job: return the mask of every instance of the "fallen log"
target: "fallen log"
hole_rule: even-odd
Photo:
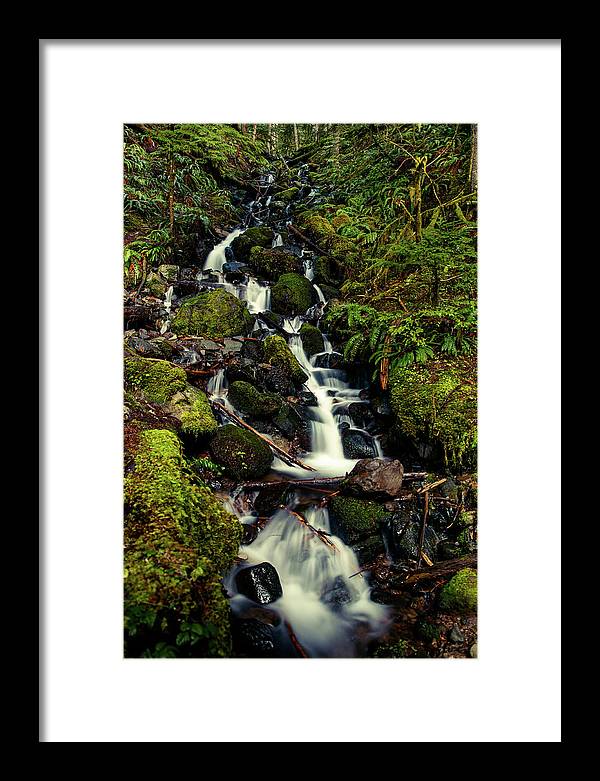
[[[293,233],[310,246],[314,248],[317,252],[328,257],[332,257],[318,245],[306,236],[298,229],[292,224],[290,224],[286,227]]]
[[[401,583],[402,586],[411,585],[427,580],[443,580],[450,577],[460,570],[465,568],[477,566],[477,558],[475,554],[471,554],[460,558],[448,560],[437,563],[427,569],[408,573]]]
[[[308,654],[298,640],[291,626],[287,620],[284,623],[289,636],[291,641],[295,648],[298,652],[301,657],[305,658],[309,658]]]
[[[308,471],[316,471],[314,468],[291,456],[272,442],[269,438],[257,431],[252,427],[232,412],[226,409],[223,405],[215,401],[211,401],[211,406],[216,409],[241,427],[250,431],[266,442],[273,451],[286,464],[299,467]]]
[[[327,485],[336,486],[341,482],[346,479],[347,475],[336,477],[322,477],[302,479],[286,479],[269,481],[249,482],[240,486],[241,490],[252,490],[280,485],[288,485],[294,487],[329,486]],[[403,481],[415,481],[426,478],[426,472],[410,472],[403,475]]]

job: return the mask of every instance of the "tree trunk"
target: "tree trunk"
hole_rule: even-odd
[[[257,132],[257,124],[254,124],[253,127],[253,131],[252,136],[254,142],[256,140]]]
[[[474,191],[477,187],[477,157],[478,153],[477,146],[477,124],[472,126],[471,152],[469,182],[471,191]]]
[[[175,166],[172,142],[169,151],[169,161],[168,168],[169,172],[168,199],[168,206],[169,226],[171,238],[173,240],[174,226],[174,200],[175,178]],[[174,125],[170,124],[170,129],[174,132]]]
[[[298,128],[296,123],[293,124],[294,135],[295,151],[297,152],[299,148],[299,143]]]

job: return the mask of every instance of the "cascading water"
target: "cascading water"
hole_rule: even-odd
[[[298,490],[285,508],[277,510],[253,541],[240,549],[241,568],[268,561],[276,568],[284,594],[268,606],[283,619],[273,631],[282,655],[298,655],[290,640],[290,629],[308,655],[316,657],[353,657],[372,638],[384,631],[388,621],[388,609],[371,601],[369,583],[360,575],[352,578],[360,569],[356,554],[331,532],[328,510],[315,498],[308,501],[305,490]],[[275,456],[272,471],[301,479],[323,476],[342,476],[353,469],[357,459],[346,459],[339,424],[351,420],[350,415],[335,414],[336,409],[345,410],[350,402],[359,400],[360,389],[351,389],[343,371],[318,366],[322,357],[333,354],[332,345],[324,334],[324,352],[309,359],[304,350],[299,332],[304,318],[284,319],[283,329],[289,334],[289,346],[308,376],[306,387],[316,397],[317,405],[309,408],[312,418],[310,422],[311,450],[301,457],[315,472],[289,466]],[[223,268],[227,260],[226,248],[245,230],[237,227],[208,254],[200,280],[217,277],[216,283],[243,300],[251,313],[257,314],[270,309],[270,285],[248,276],[237,285],[225,280]],[[234,613],[240,613],[257,606],[236,590],[236,576],[240,567],[235,567],[225,580]],[[224,369],[220,369],[208,383],[207,390],[211,399],[234,411],[227,397],[227,381]],[[262,200],[275,178],[270,174],[263,179],[257,200],[251,204],[245,226],[253,222],[260,224],[264,209]],[[249,508],[253,499],[247,496],[244,502],[229,500],[228,505],[243,523],[255,522],[256,518]],[[305,276],[312,281],[315,274],[315,259],[302,253]],[[319,287],[314,284],[319,300],[318,318],[322,313],[326,300]],[[283,246],[281,234],[276,233],[271,246]],[[301,511],[300,518],[294,507]]]

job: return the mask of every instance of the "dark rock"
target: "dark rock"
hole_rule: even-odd
[[[262,367],[265,371],[263,382],[267,389],[285,396],[293,395],[295,391],[295,386],[287,371],[281,367],[273,366],[264,367],[264,364]]]
[[[450,642],[456,644],[464,643],[466,639],[465,636],[458,626],[459,625],[454,625],[450,631],[449,636],[448,635]]]
[[[273,484],[272,486],[268,486],[261,488],[254,502],[254,508],[259,515],[265,517],[270,516],[278,509],[280,505],[287,505],[287,497],[290,490],[289,486],[278,484]]]
[[[290,403],[282,403],[276,416],[273,420],[274,424],[278,429],[286,438],[291,439],[304,428],[304,421],[295,408]]]
[[[364,402],[353,402],[348,405],[348,413],[352,419],[356,427],[366,429],[374,424],[374,418],[368,403]]]
[[[256,367],[253,361],[247,358],[235,357],[225,369],[225,374],[229,383],[241,381],[254,384],[256,380]]]
[[[159,347],[155,344],[135,336],[131,336],[127,341],[128,346],[135,350],[139,354],[148,357],[152,357],[159,358],[163,357]]]
[[[342,493],[358,496],[373,497],[395,497],[399,495],[401,490],[404,470],[400,460],[387,460],[379,458],[367,458],[359,461],[355,466],[341,486]]]
[[[393,415],[393,411],[390,402],[388,398],[383,397],[381,398],[377,398],[372,404],[373,409],[376,414],[382,417],[389,417]]]
[[[225,279],[233,283],[241,282],[244,281],[245,277],[251,273],[250,268],[245,264],[235,261],[225,262],[222,269]]]
[[[273,565],[268,562],[263,563],[240,570],[237,574],[235,580],[238,591],[251,600],[260,604],[268,604],[273,602],[280,598],[283,594],[281,583],[277,572]]]
[[[247,359],[254,363],[261,363],[264,359],[264,350],[261,342],[252,340],[245,340],[242,344],[242,348],[240,354],[242,358]]]
[[[333,352],[329,353],[323,353],[316,356],[315,365],[318,368],[323,368],[343,370],[346,364],[342,354],[338,352]]]
[[[342,575],[336,577],[332,583],[328,584],[324,589],[321,595],[321,600],[330,606],[334,611],[340,609],[343,605],[352,601],[352,595]]]
[[[242,542],[243,545],[249,545],[255,540],[258,535],[260,530],[258,524],[254,522],[243,523]]]
[[[263,322],[269,329],[275,330],[282,333],[286,333],[283,327],[284,318],[280,315],[274,312],[269,311],[265,311],[258,315],[259,320]]]
[[[378,454],[372,437],[368,434],[359,430],[351,428],[342,432],[342,441],[345,457],[349,459],[367,459],[375,457]]]
[[[305,388],[298,395],[301,404],[308,406],[314,407],[318,406],[318,401],[315,395],[310,390]]]
[[[266,658],[275,656],[275,645],[272,628],[268,625],[256,619],[237,619],[232,622],[232,634],[233,646],[235,650],[239,655],[246,656],[253,658]]]
[[[179,298],[190,295],[196,295],[200,289],[199,283],[195,280],[182,279],[173,284],[173,294]]]
[[[386,525],[385,536],[390,554],[395,561],[404,561],[409,560],[416,561],[418,553],[418,547],[422,521],[422,517],[416,506],[416,502],[407,503],[405,508],[398,512],[392,514]],[[432,527],[426,526],[422,550],[434,563],[437,558],[437,550],[440,538]]]
[[[357,556],[358,562],[361,567],[369,564],[382,554],[385,553],[385,546],[381,536],[379,535],[372,535],[372,536],[353,545],[353,549]]]

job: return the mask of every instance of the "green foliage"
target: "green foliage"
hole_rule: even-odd
[[[440,606],[442,609],[463,612],[474,612],[477,608],[477,574],[476,570],[466,568],[459,571],[446,585],[442,590],[440,597]]]
[[[222,610],[221,576],[231,565],[237,553],[241,537],[241,527],[236,518],[226,511],[211,491],[199,482],[184,459],[177,437],[171,432],[163,430],[148,430],[141,433],[133,469],[125,478],[125,625],[126,655],[158,657],[176,655],[223,656],[228,654],[229,618]],[[213,625],[217,628],[202,635],[202,642],[186,650],[176,639],[190,624]]]
[[[391,403],[395,418],[395,425],[400,433],[415,442],[426,441],[441,449],[445,463],[450,467],[474,466],[477,440],[477,395],[473,377],[473,367],[470,363],[464,366],[448,360],[424,367],[417,366],[396,368],[390,376]]]
[[[380,644],[373,654],[373,658],[408,658],[415,655],[415,649],[409,642],[403,639],[399,639],[398,641]]]
[[[415,629],[417,635],[425,641],[430,642],[439,640],[441,634],[439,628],[434,624],[424,619],[420,619],[416,624]]]

